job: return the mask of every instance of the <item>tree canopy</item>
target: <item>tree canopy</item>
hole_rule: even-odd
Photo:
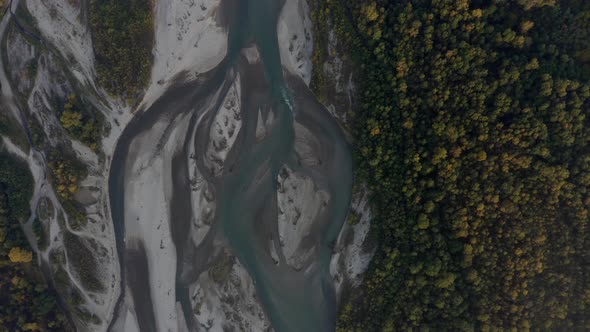
[[[21,222],[27,221],[30,213],[29,203],[33,190],[32,177],[25,162],[20,161],[0,148],[0,304],[0,331],[71,331],[70,327],[56,300],[56,295],[48,286],[39,269],[35,264],[34,254],[21,228]]]
[[[106,88],[109,93],[131,100],[135,99],[142,90],[149,79],[152,62],[153,30],[153,16],[150,1],[146,0],[90,0],[90,17],[94,48],[97,61],[97,70],[99,83]]]
[[[588,219],[590,204],[590,122],[590,85],[587,67],[590,44],[572,36],[575,31],[588,35],[589,5],[574,1],[436,0],[400,1],[320,1],[322,13],[333,20],[338,37],[347,42],[360,69],[360,109],[356,110],[355,140],[358,174],[371,185],[376,216],[372,226],[379,239],[379,249],[362,286],[343,307],[338,328],[359,331],[392,330],[583,330],[590,329],[590,282]]]

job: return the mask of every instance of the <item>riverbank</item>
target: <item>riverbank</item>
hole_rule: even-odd
[[[117,329],[162,330],[191,330],[212,324],[217,328],[237,326],[245,330],[271,329],[271,324],[280,330],[333,329],[337,295],[329,262],[350,202],[350,158],[347,143],[332,118],[310,92],[312,37],[308,6],[303,0],[287,0],[281,8],[261,0],[238,4],[254,14],[247,18],[228,14],[238,9],[215,0],[192,6],[180,1],[154,3],[155,31],[154,65],[144,99],[134,108],[110,97],[95,81],[94,62],[82,7],[62,0],[56,3],[42,2],[31,4],[31,16],[39,20],[39,32],[58,50],[40,57],[34,82],[22,82],[19,92],[32,90],[39,100],[27,103],[33,116],[43,119],[34,131],[51,137],[42,144],[65,146],[75,162],[86,170],[54,194],[52,177],[47,178],[39,201],[53,206],[51,217],[45,218],[50,236],[44,256],[61,284],[69,284],[74,299],[70,307],[78,325],[88,330]],[[61,97],[73,91],[104,115],[108,128],[97,151],[69,138],[48,102],[52,93]],[[61,208],[59,195],[70,189],[80,213]],[[100,281],[88,279],[88,270],[75,267],[77,263],[96,262],[100,267]],[[54,55],[64,63],[77,62],[66,71],[48,70],[63,63],[52,59]],[[83,259],[74,248],[92,249],[99,254]],[[15,39],[10,42],[24,50],[28,46]],[[67,37],[77,29],[84,33],[71,38]],[[68,84],[52,84],[58,77]],[[14,67],[23,73],[23,62]],[[342,257],[346,244],[338,247]]]
[[[520,1],[500,3],[439,1],[426,4],[404,1],[378,3],[371,1],[326,1],[328,11],[320,12],[338,21],[336,32],[348,39],[348,49],[362,67],[361,100],[354,133],[359,155],[357,169],[372,190],[379,247],[365,281],[341,316],[340,327],[344,330],[408,330],[419,329],[442,330],[529,329],[579,330],[587,328],[588,299],[580,296],[587,288],[588,270],[580,269],[587,257],[588,233],[584,231],[588,212],[583,202],[587,185],[580,165],[587,156],[585,145],[588,107],[588,43],[578,42],[590,33],[587,25],[590,6],[580,1],[529,2]],[[510,37],[497,31],[508,31]],[[553,105],[562,105],[559,112]]]

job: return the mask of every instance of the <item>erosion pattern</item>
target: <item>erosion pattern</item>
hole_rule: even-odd
[[[221,10],[229,25],[228,51],[223,61],[193,82],[173,85],[147,109],[133,118],[122,134],[115,151],[110,176],[111,207],[121,253],[125,290],[122,302],[134,316],[140,331],[211,328],[218,324],[243,330],[261,330],[269,327],[266,319],[259,319],[260,326],[236,326],[232,316],[248,314],[263,317],[254,298],[258,298],[274,329],[281,331],[332,331],[335,315],[335,294],[329,269],[332,249],[348,210],[352,183],[351,160],[348,148],[339,127],[326,110],[316,100],[300,77],[283,74],[277,36],[277,18],[282,4],[272,0],[238,1]],[[221,293],[220,285],[250,294],[237,296],[224,321],[198,319],[218,307],[215,296],[206,293]],[[164,255],[165,248],[175,251],[175,255]],[[228,285],[225,278],[235,278]],[[170,233],[169,238],[158,233]]]

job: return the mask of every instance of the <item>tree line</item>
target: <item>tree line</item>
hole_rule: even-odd
[[[379,247],[361,288],[343,305],[338,325],[339,331],[457,330],[590,330],[590,237],[588,233],[588,210],[590,206],[590,124],[587,117],[590,112],[590,42],[589,5],[581,1],[517,1],[495,0],[343,1],[318,1],[319,13],[332,21],[339,37],[347,43],[360,72],[360,108],[354,114],[357,174],[371,185],[375,215],[372,228],[379,238]]]

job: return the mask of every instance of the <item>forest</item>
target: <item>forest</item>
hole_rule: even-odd
[[[149,81],[152,63],[153,31],[153,18],[150,0],[91,0],[89,12],[98,77],[98,83],[114,96],[122,97],[131,102],[135,101]]]
[[[71,137],[78,140],[89,147],[95,152],[100,153],[100,142],[104,132],[105,123],[104,117],[100,111],[94,110],[89,106],[85,106],[80,98],[74,94],[70,94],[63,104],[63,107],[56,107],[56,111],[60,109],[63,111],[58,112],[60,122]]]
[[[340,310],[338,331],[400,331],[404,330],[445,331],[585,331],[590,330],[590,242],[588,227],[590,200],[590,122],[590,3],[576,0],[419,0],[415,1],[357,0],[320,0],[312,3],[316,31],[326,31],[328,22],[351,53],[358,75],[360,107],[355,112],[353,131],[357,177],[370,185],[375,216],[372,226],[380,244],[361,287],[350,296]]]
[[[26,222],[30,214],[29,209],[29,203],[33,190],[33,182],[26,163],[17,160],[6,152],[0,149],[0,331],[68,331],[72,330],[66,318],[57,303],[57,296],[54,291],[50,289],[36,262],[36,258],[21,228],[21,223]]]

